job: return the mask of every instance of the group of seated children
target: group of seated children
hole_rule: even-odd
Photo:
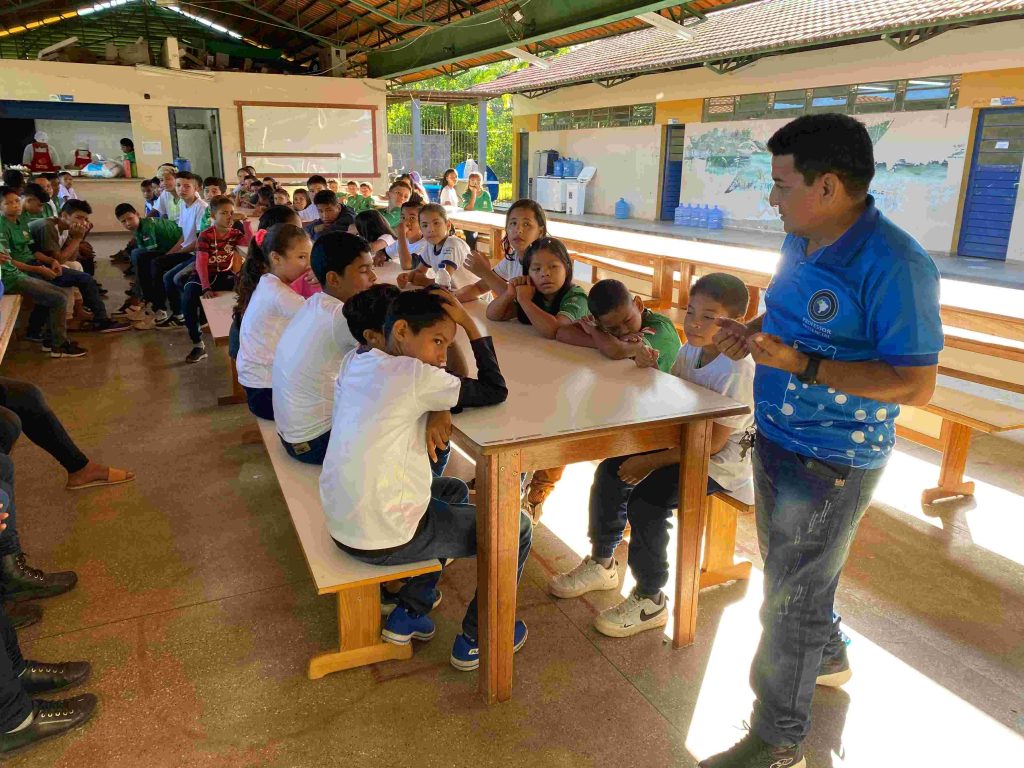
[[[314,241],[291,210],[263,220],[245,264],[239,290],[240,338],[236,367],[252,413],[274,421],[286,451],[300,462],[323,465],[319,489],[328,527],[338,547],[366,563],[389,565],[476,555],[476,514],[463,481],[441,476],[451,430],[451,411],[502,403],[508,395],[492,340],[455,294],[425,277],[427,268],[448,276],[464,266],[478,278],[458,291],[467,301],[493,292],[485,314],[490,321],[518,320],[537,329],[539,338],[592,347],[610,359],[632,359],[637,367],[654,367],[750,404],[753,366],[749,358],[738,363],[719,353],[711,343],[719,317],[742,317],[748,294],[739,279],[723,274],[707,275],[693,286],[686,318],[687,344],[683,346],[669,319],[649,310],[617,280],[601,280],[588,293],[573,282],[572,263],[562,242],[547,236],[544,212],[534,201],[520,200],[508,210],[503,260],[495,267],[452,235],[442,206],[405,203],[395,246],[404,270],[397,278],[406,291],[376,281],[373,250],[367,240],[344,230],[320,233]],[[619,586],[613,555],[628,522],[634,530],[628,562],[638,586],[621,604],[601,614],[595,624],[604,633],[618,637],[665,625],[668,528],[677,499],[680,453],[676,450],[613,458],[600,464],[591,495],[592,554],[569,573],[552,578],[550,591],[561,598]],[[407,579],[397,594],[382,590],[383,638],[398,645],[431,638],[436,628],[428,613],[440,602],[439,572]],[[722,490],[743,496],[749,493],[750,469],[738,446],[750,417],[735,417],[714,423],[708,492]],[[472,599],[452,648],[451,663],[463,670],[478,667],[476,598]],[[305,301],[291,286],[310,266],[323,292]],[[531,547],[532,522],[524,512],[520,516],[519,577]],[[472,380],[453,342],[464,331],[479,371]],[[526,625],[515,622],[515,650],[526,641]],[[418,208],[415,224],[404,214]]]
[[[93,254],[83,241],[91,229],[89,217],[93,211],[87,201],[74,198],[67,198],[58,214],[50,214],[54,210],[47,180],[40,179],[23,185],[21,190],[11,186],[0,187],[0,278],[4,292],[28,296],[33,299],[34,307],[30,315],[26,338],[40,345],[51,358],[82,357],[87,351],[67,336],[69,318],[77,317],[78,329],[107,333],[128,330],[128,323],[110,318],[103,301],[104,291],[80,260],[84,254]]]

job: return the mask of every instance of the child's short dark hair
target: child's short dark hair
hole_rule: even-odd
[[[4,185],[6,186],[0,186],[0,199],[12,194],[20,197],[19,191],[14,187]]]
[[[130,213],[138,215],[137,209],[131,204],[126,202],[118,204],[115,208],[115,217],[119,219],[124,215]]]
[[[66,213],[70,215],[79,212],[90,215],[94,212],[91,206],[87,201],[79,199],[67,199],[60,210],[61,215]]]
[[[311,176],[307,179],[306,186],[308,187],[314,184],[318,184],[322,185],[326,187],[327,183],[325,177],[321,175],[316,174]]]
[[[192,173],[187,171],[177,171],[175,174],[175,179],[194,181],[194,177]]]
[[[336,193],[328,189],[325,189],[318,192],[314,195],[313,202],[314,205],[338,205],[338,201]]]
[[[229,197],[225,195],[216,195],[209,202],[209,208],[211,213],[215,213],[226,205],[233,205],[233,200]]]
[[[57,173],[58,178],[63,177],[67,177],[71,178],[71,174],[70,172],[65,170],[66,171],[61,171]]]
[[[435,214],[440,216],[444,221],[448,221],[447,212],[444,207],[436,203],[429,203],[422,206],[420,210],[419,216]]]
[[[386,338],[390,337],[395,324],[398,320],[405,320],[415,335],[448,317],[442,292],[429,288],[402,293],[392,304],[385,319],[383,330]]]
[[[155,183],[159,184],[159,181],[155,179],[143,179],[140,183],[140,188],[145,188],[151,186]]]
[[[210,177],[206,177],[203,181],[203,187],[214,186],[225,191],[228,188],[225,180],[220,177]]]
[[[404,187],[411,192],[412,190],[411,184],[405,181],[400,179],[395,181],[389,186],[388,191],[389,193],[400,187]]]
[[[21,171],[14,169],[9,169],[3,172],[3,185],[7,187],[20,188],[24,186],[25,182],[25,176]]]
[[[52,182],[57,180],[58,173],[49,171],[37,174],[38,177],[46,179]]]
[[[602,279],[593,285],[588,296],[588,307],[591,314],[597,319],[632,301],[632,295],[627,286],[617,279]]]
[[[407,202],[401,206],[402,211],[409,209],[409,210],[422,208],[424,204],[422,197],[414,193]]]
[[[321,285],[326,285],[327,279],[327,273],[332,272],[342,275],[345,269],[362,255],[370,252],[369,244],[361,237],[347,232],[333,231],[322,235],[315,242],[311,253],[310,262],[313,272]]]
[[[260,187],[256,194],[256,198],[257,202],[268,206],[274,204],[273,198],[274,194],[273,188],[268,185],[265,185]]]
[[[728,312],[731,317],[736,318],[745,315],[748,308],[749,296],[746,286],[738,277],[725,273],[711,273],[700,278],[690,289],[690,296],[703,295],[721,304]]]
[[[357,182],[353,180],[348,180],[350,181],[346,182],[346,186],[350,186],[353,185],[358,187],[358,182]]]
[[[39,184],[35,182],[31,182],[26,184],[22,193],[22,196],[27,197],[33,197],[42,203],[45,204],[49,202],[50,198]],[[11,191],[16,191],[12,189]]]
[[[342,310],[352,336],[360,343],[365,343],[365,332],[369,330],[383,332],[386,318],[395,299],[401,295],[401,291],[394,284],[378,283],[357,294],[344,303]]]

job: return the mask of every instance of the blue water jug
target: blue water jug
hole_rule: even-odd
[[[681,204],[675,208],[673,222],[675,226],[685,226],[687,214],[688,216],[687,206]]]
[[[691,204],[687,204],[685,207],[684,222],[684,226],[690,227],[695,225],[695,221],[696,207]]]
[[[585,164],[582,160],[578,159],[575,162],[574,177],[578,177],[582,172]]]
[[[705,229],[708,225],[708,220],[709,210],[706,203],[703,207],[699,208],[698,215],[698,221],[697,226]]]
[[[626,219],[630,218],[630,206],[622,197],[615,203],[615,218],[620,219]]]
[[[554,177],[562,177],[563,173],[564,159],[557,159],[554,161],[553,174]]]
[[[722,229],[724,224],[724,213],[716,204],[713,209],[709,212],[708,219],[708,228],[716,230]]]
[[[563,177],[568,178],[572,176],[572,172],[575,166],[575,161],[568,157],[563,165]]]
[[[192,171],[190,160],[183,158],[175,158],[174,163],[180,172],[190,172]]]

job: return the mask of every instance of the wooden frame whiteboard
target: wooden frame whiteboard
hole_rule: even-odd
[[[377,106],[321,103],[237,102],[242,163],[257,166],[257,174],[288,178],[304,178],[312,173],[379,177],[377,158]]]

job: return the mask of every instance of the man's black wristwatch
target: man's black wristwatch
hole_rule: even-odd
[[[797,375],[797,379],[804,384],[813,385],[818,383],[817,379],[820,363],[822,358],[812,355],[808,355],[808,361],[806,366],[802,372]]]

